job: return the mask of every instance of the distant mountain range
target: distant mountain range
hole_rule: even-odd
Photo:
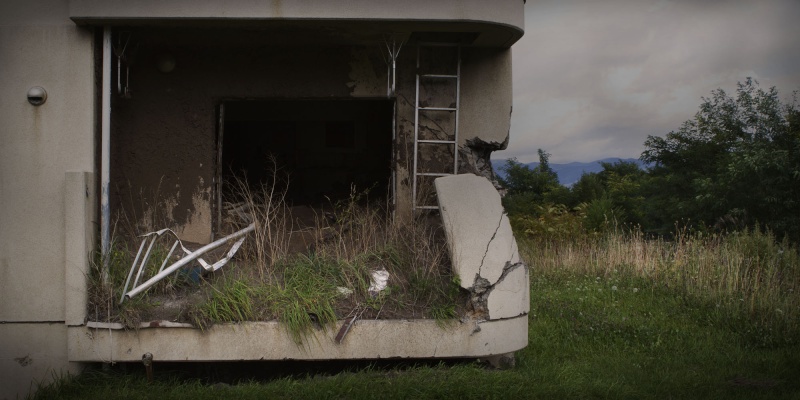
[[[578,162],[574,162],[563,164],[550,163],[550,166],[557,175],[560,183],[565,186],[570,186],[579,180],[583,173],[595,173],[604,170],[600,162],[613,163],[620,161],[633,162],[640,166],[640,168],[645,168],[645,164],[640,160],[632,158],[620,159],[622,158],[606,158],[604,159],[586,163]],[[505,178],[503,171],[499,168],[506,164],[506,159],[500,160],[491,160],[492,165],[496,174],[501,177]],[[540,162],[532,162],[525,165],[532,169],[538,166]]]

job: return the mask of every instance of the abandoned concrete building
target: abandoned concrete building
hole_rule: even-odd
[[[0,6],[0,214],[0,397],[26,394],[32,381],[47,382],[55,372],[78,372],[85,362],[139,361],[146,352],[163,361],[375,359],[397,357],[489,357],[512,353],[527,345],[528,277],[493,185],[489,154],[507,146],[512,103],[511,47],[523,34],[523,0],[348,1],[202,1],[11,0]],[[157,195],[167,207],[162,211],[180,239],[205,245],[224,235],[221,227],[223,202],[242,182],[252,187],[264,182],[273,167],[281,168],[292,178],[286,197],[293,204],[313,204],[347,197],[354,187],[388,203],[395,218],[406,219],[423,210],[439,210],[446,226],[456,273],[465,289],[493,287],[488,297],[489,319],[465,321],[445,332],[431,320],[363,320],[346,343],[335,343],[323,333],[309,347],[297,347],[277,322],[219,325],[205,332],[178,324],[129,331],[95,321],[87,313],[87,271],[93,251],[108,245],[111,213],[120,210],[139,215],[149,211],[140,198]]]

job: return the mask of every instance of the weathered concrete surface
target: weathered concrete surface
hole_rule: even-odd
[[[9,323],[0,325],[0,399],[8,399],[25,398],[29,391],[36,388],[37,383],[46,384],[51,382],[54,377],[62,376],[67,373],[79,373],[79,363],[68,363],[67,352],[67,327],[62,323]]]
[[[250,43],[251,35],[232,30],[173,29],[161,28],[133,30],[134,38],[142,43],[131,66],[131,99],[112,96],[111,182],[111,212],[125,211],[139,233],[171,226],[183,240],[207,244],[211,239],[215,172],[216,166],[218,123],[215,113],[222,99],[381,99],[386,97],[386,67],[377,48],[361,46],[322,46],[318,45],[290,46],[260,46]],[[163,53],[171,54],[176,60],[175,70],[167,74],[157,70],[155,60]],[[296,105],[297,111],[304,111],[308,121],[323,117],[321,109],[313,118],[309,117],[316,110]],[[386,130],[371,132],[389,137],[391,119],[386,119]],[[347,120],[346,114],[327,118]],[[316,142],[298,139],[308,147]]]
[[[441,213],[449,246],[454,272],[460,278],[461,286],[471,292],[471,307],[474,318],[490,320],[515,317],[529,312],[529,283],[528,268],[520,259],[517,246],[508,218],[503,210],[499,194],[488,179],[470,174],[463,174],[437,178],[435,184]]]
[[[26,25],[13,17],[25,18],[13,7],[25,8],[14,2],[1,2],[0,7],[0,119],[0,258],[0,321],[51,321],[64,319],[64,190],[66,170],[92,171],[94,167],[94,77],[92,34],[74,26],[65,16],[61,25],[51,20],[57,17],[58,4],[42,5],[44,9],[35,22]],[[41,86],[48,92],[47,101],[38,107],[28,103],[26,93],[31,86]]]
[[[95,80],[93,36],[91,31],[76,26],[69,20],[66,1],[48,0],[33,2],[21,0],[0,1],[0,151],[0,399],[25,397],[34,382],[48,383],[57,374],[75,370],[67,359],[66,327],[64,323],[66,310],[76,304],[81,314],[70,314],[70,320],[83,322],[85,314],[85,275],[79,271],[88,266],[89,246],[86,229],[97,205],[86,198],[86,184],[90,184],[89,195],[94,191],[94,181],[82,173],[68,175],[65,171],[93,171],[95,167]],[[39,106],[30,105],[26,98],[28,88],[38,85],[47,91],[47,101]],[[68,294],[82,288],[82,293],[75,296]],[[90,225],[93,237],[96,225]],[[65,275],[65,269],[76,273]],[[70,212],[84,210],[77,215]]]
[[[524,2],[520,0],[440,0],[433,2],[425,0],[387,1],[361,0],[332,1],[322,0],[289,1],[271,0],[232,0],[222,3],[211,0],[175,0],[171,1],[147,0],[132,2],[97,0],[69,0],[69,16],[78,23],[103,24],[125,24],[146,22],[150,24],[174,24],[180,22],[194,21],[231,23],[231,21],[263,23],[311,21],[319,25],[341,22],[356,26],[362,33],[383,34],[390,32],[441,31],[449,29],[480,33],[475,44],[508,47],[521,37],[524,29]],[[371,32],[362,26],[365,21],[380,24],[371,27]]]
[[[134,181],[145,171],[154,191],[173,206],[173,218],[184,221],[186,237],[208,238],[217,103],[232,98],[330,98],[385,97],[385,65],[373,40],[392,30],[408,32],[434,26],[443,31],[480,32],[472,46],[508,47],[522,35],[523,4],[518,0],[495,2],[450,0],[439,2],[377,2],[362,0],[342,2],[294,2],[238,0],[231,4],[208,1],[146,2],[111,2],[96,0],[5,0],[0,3],[0,125],[0,376],[0,397],[14,397],[19,387],[27,391],[31,379],[48,379],[51,373],[73,369],[66,357],[67,346],[79,356],[88,328],[65,326],[80,324],[85,309],[84,264],[93,239],[86,232],[96,228],[97,203],[85,197],[90,176],[65,171],[96,171],[98,126],[97,32],[75,25],[70,16],[89,24],[102,20],[117,27],[141,17],[143,32],[156,25],[174,29],[178,17],[194,18],[193,26],[218,27],[207,34],[218,38],[213,44],[195,36],[196,30],[182,30],[174,41],[164,42],[160,31],[149,32],[132,67],[130,101],[114,96],[112,145],[123,144],[122,129],[143,141],[153,125],[157,127],[155,140],[142,149],[176,161],[176,168],[150,168],[134,156],[126,172],[112,168],[114,187],[134,183],[132,191],[117,193],[116,202],[133,202],[142,198]],[[507,120],[506,98],[510,98],[510,87],[495,80],[510,80],[509,53],[475,50],[477,56],[464,58],[463,92],[485,96],[473,104],[464,97],[462,126],[475,126],[477,132],[491,131],[490,143],[501,139],[506,125],[494,125],[495,117]],[[441,357],[508,352],[524,347],[527,338],[527,319],[518,317],[513,324],[477,325],[494,336],[457,334],[469,342],[464,348],[454,339],[437,348],[435,337],[399,331],[390,323],[368,331],[375,341],[386,339],[397,356]],[[409,142],[413,142],[413,107],[407,99],[414,99],[414,50],[408,47],[398,59],[397,136],[398,216],[410,215]],[[249,324],[218,329],[238,334],[224,340],[183,328],[183,334],[196,339],[184,358],[203,359],[207,340],[215,341],[215,354],[226,359],[227,339],[246,345],[232,354],[241,359],[253,359]],[[261,27],[277,18],[293,27],[281,35],[245,34],[270,38],[261,46],[245,40],[234,50],[219,31],[242,31],[239,18]],[[336,36],[331,43],[304,42],[301,46],[281,47],[286,36],[308,27],[314,38]],[[283,328],[273,327],[273,331],[253,329],[259,342],[279,349],[289,340],[274,339]],[[31,86],[42,86],[49,95],[46,103],[36,108],[27,103],[24,95]],[[172,73],[160,73],[155,67],[155,57],[165,52],[174,56],[178,64]],[[354,343],[351,348],[336,350],[339,358],[383,356],[384,352],[360,352]],[[126,338],[117,350],[121,354],[138,349],[124,344],[140,342],[132,332],[110,334]],[[338,15],[340,29],[329,35],[322,27]],[[188,160],[175,159],[175,148],[186,144]],[[175,344],[152,333],[147,340],[169,347]],[[114,163],[127,162],[118,146],[111,150]],[[209,82],[209,76],[230,75],[234,80]],[[418,345],[420,350],[400,350],[401,344]],[[362,27],[380,27],[380,31],[358,32]],[[304,24],[292,25],[291,18],[305,18]],[[403,342],[402,336],[416,337],[418,342]],[[67,332],[78,332],[84,336],[67,338]],[[151,105],[135,103],[155,99]],[[162,175],[172,175],[160,185]],[[474,48],[465,46],[465,56]],[[119,122],[133,123],[121,128]]]
[[[337,329],[319,330],[307,337],[303,345],[298,346],[287,332],[283,324],[276,322],[254,322],[214,325],[205,332],[191,328],[155,328],[133,331],[69,327],[69,358],[73,361],[139,361],[144,353],[151,352],[156,361],[280,360],[287,359],[308,360],[410,358],[479,357],[510,353],[527,346],[528,316],[522,316],[517,318],[480,322],[473,320],[441,328],[434,320],[358,320],[341,344],[334,343]]]
[[[492,288],[487,297],[487,310],[491,319],[510,318],[529,313],[530,303],[530,289],[528,268],[522,263],[518,263],[510,266],[500,281]]]
[[[142,233],[170,225],[185,240],[204,243],[210,241],[212,234],[217,129],[216,108],[226,99],[377,99],[386,97],[386,66],[377,45],[325,45],[310,43],[294,46],[259,42],[265,36],[237,30],[152,27],[139,27],[132,30],[134,39],[142,43],[131,66],[131,99],[113,96],[112,132],[111,211],[124,210]],[[507,144],[512,97],[511,82],[511,51],[507,49],[464,47],[462,51],[461,110],[459,114],[459,172],[475,172],[493,180],[489,158],[491,151],[503,149]],[[401,52],[397,61],[396,132],[392,167],[396,174],[396,214],[402,219],[410,218],[414,131],[415,68],[416,50],[410,43]],[[452,172],[453,146],[422,145],[419,159],[421,172]],[[155,67],[155,60],[164,53],[173,55],[177,63],[174,71],[164,74]],[[429,194],[426,205],[435,205],[432,179],[420,178],[420,192]],[[422,115],[420,121],[421,132],[440,124],[453,131],[454,121],[430,121]]]
[[[512,50],[497,48],[472,48],[463,50],[462,65],[461,98],[459,117],[459,147],[469,146],[471,141],[479,140],[495,150],[502,150],[506,148],[508,141],[513,98],[512,69]]]
[[[499,194],[487,179],[470,174],[463,174],[437,178],[435,184],[440,208],[450,250],[454,271],[460,277],[462,288],[472,288],[478,278],[486,279],[491,286],[497,283],[507,263],[516,264],[520,259],[509,221],[503,210]]]

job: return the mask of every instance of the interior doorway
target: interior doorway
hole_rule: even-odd
[[[345,199],[350,195],[352,187],[359,192],[366,192],[371,200],[385,200],[391,193],[391,173],[392,125],[394,101],[385,99],[353,100],[316,100],[234,100],[221,102],[218,131],[217,208],[222,207],[222,201],[238,201],[240,183],[245,183],[252,191],[270,182],[277,166],[278,183],[286,194],[286,200],[290,206],[306,205],[312,207]]]

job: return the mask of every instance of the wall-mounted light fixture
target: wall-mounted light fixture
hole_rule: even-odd
[[[29,89],[27,93],[27,98],[30,104],[37,106],[41,105],[46,102],[47,97],[47,93],[43,88],[38,86],[34,86]]]

